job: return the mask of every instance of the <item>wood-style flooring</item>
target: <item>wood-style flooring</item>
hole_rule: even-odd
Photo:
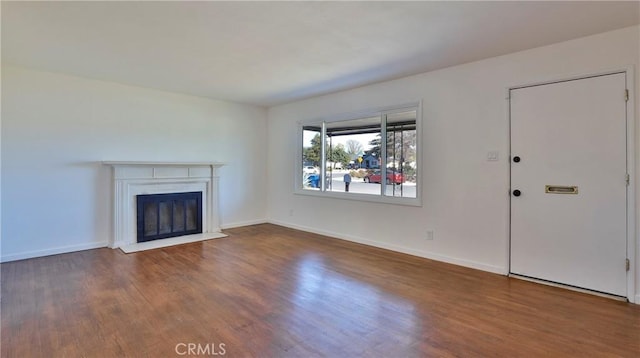
[[[640,357],[640,306],[510,278],[267,224],[229,230],[226,238],[130,254],[105,248],[2,264],[1,357],[95,357],[128,356],[136,357],[201,356],[318,357],[537,357],[564,356],[583,357],[606,356]]]

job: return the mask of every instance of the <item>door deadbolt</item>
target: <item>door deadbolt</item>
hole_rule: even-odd
[[[514,158],[513,156],[513,162],[517,163],[520,162],[521,158],[519,156],[515,156]]]
[[[513,195],[517,197],[519,197],[521,195],[521,191],[516,189],[516,190],[513,191]]]

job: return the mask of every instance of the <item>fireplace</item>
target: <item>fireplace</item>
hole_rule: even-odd
[[[202,233],[202,192],[186,192],[184,193],[150,194],[144,195],[137,195],[137,242],[141,242],[193,234]]]
[[[164,247],[177,244],[225,237],[220,228],[218,193],[218,179],[217,170],[224,164],[213,162],[123,162],[110,161],[102,163],[112,167],[113,201],[113,235],[109,247],[118,248],[127,253],[139,251],[151,247]],[[194,194],[198,197],[175,198],[171,195]],[[138,198],[143,201],[141,214],[138,208]],[[147,200],[151,197],[155,197],[150,204]],[[141,228],[143,233],[138,235]]]

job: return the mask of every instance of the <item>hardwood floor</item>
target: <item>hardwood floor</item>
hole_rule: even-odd
[[[231,237],[126,255],[118,250],[100,249],[2,264],[1,357],[37,357],[178,356],[209,355],[279,357],[283,356],[384,357],[436,356],[441,357],[640,356],[640,306],[528,282],[267,224],[225,231]]]

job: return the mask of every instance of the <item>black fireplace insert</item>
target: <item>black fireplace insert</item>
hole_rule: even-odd
[[[137,242],[144,242],[148,241],[192,234],[202,233],[202,192],[185,192],[183,193],[155,194],[137,195]]]

